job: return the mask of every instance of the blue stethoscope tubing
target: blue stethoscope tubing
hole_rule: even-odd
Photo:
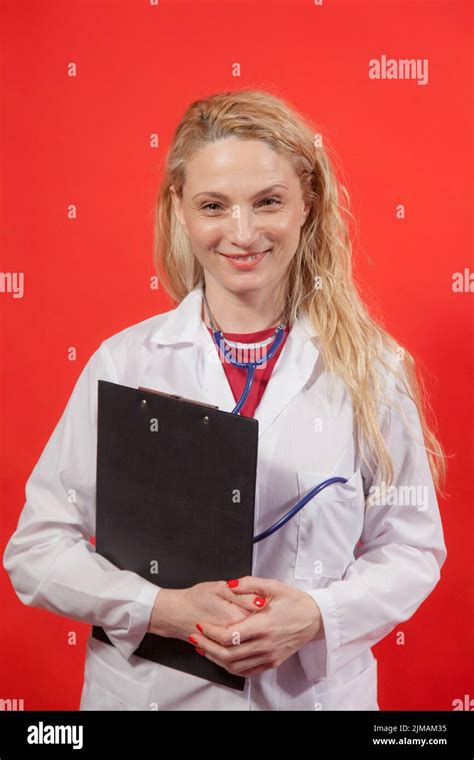
[[[226,348],[222,335],[222,331],[213,328],[213,337],[219,350],[223,353],[226,360],[230,362],[233,366],[246,369],[247,373],[246,384],[242,395],[234,409],[232,410],[232,414],[239,414],[249,395],[252,385],[255,373],[256,367],[266,361],[270,360],[274,355],[283,341],[285,330],[283,325],[279,325],[275,332],[276,338],[265,356],[252,362],[240,362],[233,359],[230,349]],[[347,478],[336,476],[325,480],[316,486],[307,494],[282,517],[268,528],[253,538],[253,543],[256,543],[268,537],[281,528],[291,519],[316,495],[325,488],[335,483],[343,483],[347,482]]]

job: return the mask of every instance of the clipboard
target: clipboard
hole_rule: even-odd
[[[96,507],[96,550],[119,568],[133,571],[162,588],[187,588],[199,582],[228,579],[252,574],[255,496],[258,442],[258,423],[256,419],[232,414],[210,405],[146,388],[135,388],[98,380],[98,417]],[[237,690],[244,690],[245,678],[233,674],[197,653],[191,643],[146,632],[134,655]],[[92,637],[113,645],[101,626],[92,626]]]

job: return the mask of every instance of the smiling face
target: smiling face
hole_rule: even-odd
[[[230,138],[211,142],[196,152],[186,166],[186,179],[181,200],[171,186],[174,209],[190,240],[193,251],[205,271],[206,289],[210,281],[213,287],[223,288],[236,294],[261,290],[266,291],[268,296],[281,290],[288,267],[297,250],[301,228],[310,209],[304,203],[299,179],[289,162],[261,141]],[[248,258],[251,253],[257,257],[253,260]],[[246,260],[235,258],[245,256]]]

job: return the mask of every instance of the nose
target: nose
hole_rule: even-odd
[[[260,235],[255,217],[251,210],[246,211],[241,207],[237,206],[230,218],[229,242],[243,249],[251,247],[253,244],[258,242]]]

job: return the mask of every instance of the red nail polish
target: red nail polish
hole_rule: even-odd
[[[188,639],[191,643],[195,644],[199,643],[196,640],[193,636],[189,636]]]
[[[197,652],[202,655],[206,655],[205,654],[204,650],[200,649],[202,648],[196,647],[196,652]]]
[[[265,598],[264,600],[263,598],[256,596],[253,602],[255,606],[260,607],[260,608],[264,606],[265,602]]]
[[[202,633],[203,633],[203,630],[201,626],[199,625],[201,624],[196,624],[196,628]]]
[[[239,585],[239,579],[233,579],[226,582],[229,588],[235,587]]]

